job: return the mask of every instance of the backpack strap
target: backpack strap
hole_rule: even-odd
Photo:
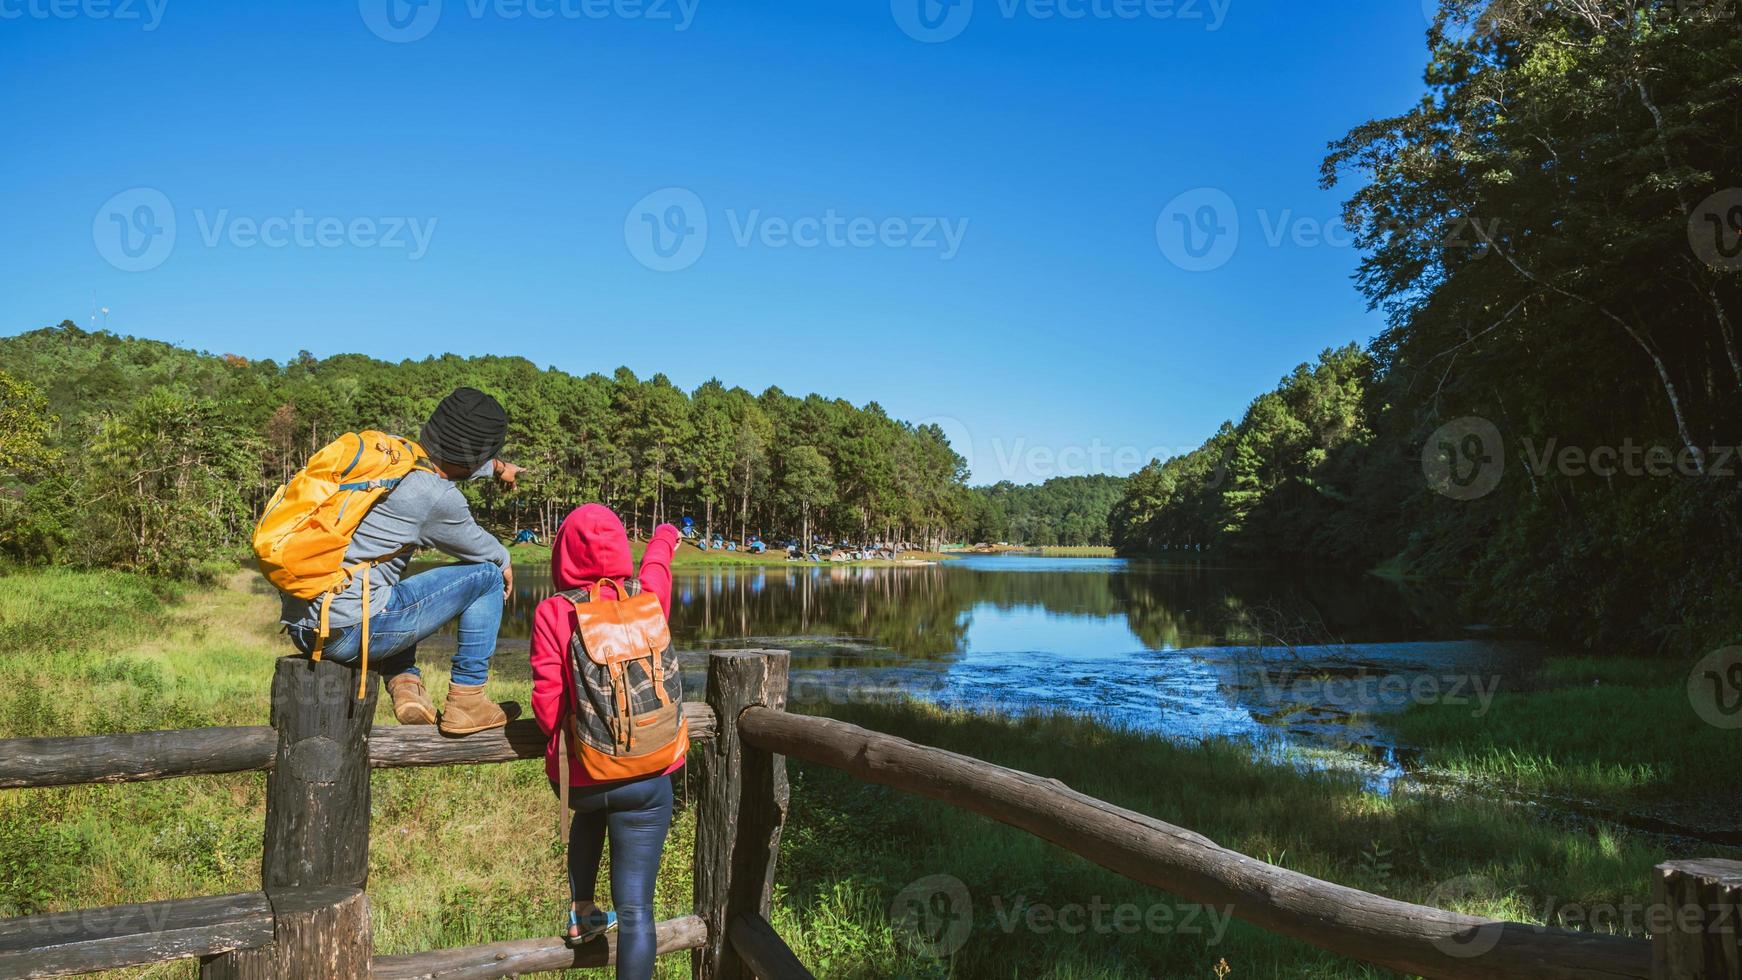
[[[560,720],[558,733],[559,805],[558,823],[560,841],[565,847],[569,844],[571,826],[569,816],[570,780],[569,747],[569,728],[572,718]]]
[[[358,669],[359,677],[357,700],[364,700],[367,692],[367,676],[370,630],[370,585],[371,573],[376,566],[394,560],[416,548],[415,543],[409,543],[387,555],[341,567],[347,576],[342,584],[322,596],[319,619],[319,628],[314,649],[309,656],[312,661],[319,661],[330,631],[329,620],[330,605],[334,597],[347,589],[359,570],[362,571],[360,656]]]

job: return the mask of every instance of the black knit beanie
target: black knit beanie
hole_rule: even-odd
[[[507,427],[506,412],[497,400],[485,393],[469,387],[461,387],[440,402],[421,430],[421,446],[432,460],[474,469],[496,456],[504,444]]]

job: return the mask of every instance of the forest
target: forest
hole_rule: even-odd
[[[1449,3],[1430,36],[1429,95],[1396,116],[1365,123],[1332,144],[1321,174],[1326,188],[1354,184],[1344,215],[1363,252],[1356,283],[1387,325],[1367,348],[1344,347],[1298,369],[1192,454],[1153,463],[1132,478],[1113,515],[1111,536],[1126,555],[1205,553],[1223,561],[1375,568],[1461,583],[1470,614],[1607,653],[1685,651],[1733,641],[1741,627],[1737,438],[1742,428],[1742,365],[1734,330],[1742,284],[1742,192],[1732,186],[1742,166],[1742,41],[1735,5],[1650,3],[1517,4]]]
[[[319,359],[304,351],[285,363],[189,351],[161,342],[89,331],[67,323],[0,340],[0,518],[0,552],[14,562],[109,567],[180,576],[236,556],[262,503],[313,451],[347,431],[376,428],[413,437],[438,400],[457,386],[475,386],[500,398],[511,419],[504,457],[528,468],[513,491],[487,481],[465,487],[481,520],[504,534],[523,527],[549,531],[578,502],[605,501],[644,535],[658,523],[691,516],[703,531],[733,538],[900,541],[935,547],[973,511],[965,464],[935,426],[913,426],[891,418],[875,403],[859,407],[813,394],[799,399],[773,387],[758,395],[711,380],[686,393],[661,374],[643,380],[626,369],[578,377],[513,357],[437,357],[394,364],[350,354]]]
[[[1110,545],[1109,513],[1122,496],[1125,478],[1099,474],[1050,478],[1043,483],[1020,485],[1007,481],[976,489],[966,521],[967,537],[976,542],[1002,542],[1031,546]]]

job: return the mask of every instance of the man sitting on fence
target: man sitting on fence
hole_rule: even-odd
[[[521,468],[496,460],[507,434],[506,412],[493,397],[471,388],[459,388],[441,402],[423,428],[418,445],[409,445],[378,433],[348,434],[357,456],[341,448],[337,455],[354,466],[373,437],[393,457],[402,445],[427,456],[401,476],[367,485],[339,483],[341,492],[356,485],[372,496],[361,505],[369,507],[343,551],[348,578],[329,594],[310,599],[284,593],[282,619],[294,644],[305,654],[377,670],[386,679],[396,718],[401,724],[433,724],[438,718],[414,660],[418,643],[452,621],[458,622],[457,648],[452,661],[451,683],[439,726],[444,733],[461,735],[504,726],[508,716],[483,694],[505,601],[512,588],[512,569],[507,548],[476,523],[455,481],[494,476],[512,485]],[[437,549],[459,561],[401,579],[415,549]],[[262,550],[261,532],[256,533],[256,551]],[[262,555],[270,578],[274,570]]]

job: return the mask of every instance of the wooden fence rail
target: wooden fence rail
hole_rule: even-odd
[[[274,727],[264,725],[174,730],[121,734],[0,740],[0,789],[146,781],[188,776],[272,770],[277,739]],[[546,738],[533,720],[512,720],[505,728],[458,738],[443,736],[431,726],[402,726],[373,730],[369,737],[369,765],[378,768],[488,764],[543,757]],[[713,738],[715,731],[715,715],[707,704],[692,702],[683,705],[693,740]]]
[[[1653,884],[1658,901],[1694,910],[1643,940],[1483,919],[1385,898],[1307,876],[1229,850],[1201,835],[1075,792],[1058,782],[835,721],[785,712],[789,660],[783,651],[722,651],[710,655],[705,704],[686,704],[697,793],[694,913],[657,924],[659,952],[689,951],[695,980],[798,980],[811,975],[768,923],[774,874],[788,803],[787,756],[837,768],[859,779],[936,799],[1022,829],[1120,873],[1197,903],[1220,905],[1253,924],[1359,960],[1430,978],[1516,978],[1534,980],[1742,980],[1737,916],[1742,914],[1742,863],[1710,860],[1665,864]],[[370,770],[380,768],[492,763],[543,757],[545,737],[530,720],[455,740],[425,726],[372,730],[376,683],[363,703],[354,699],[355,673],[339,665],[285,657],[274,670],[272,726],[0,741],[0,789],[120,782],[228,772],[267,771],[267,820],[262,863],[262,892],[82,910],[0,921],[0,976],[51,976],[197,956],[204,980],[293,977],[471,980],[609,964],[616,954],[610,937],[570,951],[557,936],[399,955],[374,956],[366,894]]]
[[[738,719],[743,741],[772,752],[841,769],[857,778],[937,799],[1025,830],[1125,876],[1198,903],[1226,907],[1242,919],[1347,956],[1405,972],[1449,980],[1496,978],[1549,978],[1553,980],[1651,980],[1652,949],[1649,941],[1488,920],[1393,900],[1290,871],[1221,847],[1207,837],[1072,791],[1061,783],[833,720],[752,708]]]

